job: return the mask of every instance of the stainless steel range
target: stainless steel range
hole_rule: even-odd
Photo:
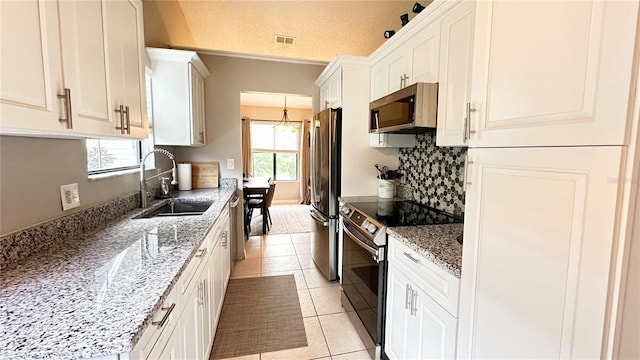
[[[340,207],[340,224],[343,237],[342,248],[342,303],[345,308],[353,308],[360,322],[366,330],[362,340],[365,344],[373,342],[376,351],[370,355],[375,359],[381,359],[383,354],[387,263],[386,261],[387,227],[440,224],[461,222],[460,218],[435,209],[406,201],[381,200],[374,201],[349,203]]]

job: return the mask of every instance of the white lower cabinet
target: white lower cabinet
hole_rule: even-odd
[[[443,307],[447,305],[433,299],[439,298],[439,294],[432,294],[433,290],[427,289],[423,284],[427,283],[432,284],[437,283],[438,275],[434,276],[429,273],[434,266],[425,258],[399,243],[396,239],[389,237],[390,251],[388,277],[387,281],[386,336],[384,352],[391,359],[454,359],[456,354],[457,318]],[[448,287],[452,293],[457,294],[457,287],[460,281],[452,280]],[[412,267],[427,265],[423,271],[415,272]],[[443,278],[453,277],[447,273]],[[455,297],[455,306],[457,310],[457,297]],[[438,269],[444,274],[444,270]]]
[[[181,354],[180,339],[180,333],[179,328],[175,327],[169,332],[171,333],[168,339],[164,344],[164,347],[158,346],[157,348],[162,349],[157,353],[151,353],[149,358],[154,359],[178,360],[183,358]],[[156,349],[154,347],[154,352]]]
[[[186,267],[176,285],[153,318],[153,324],[142,335],[138,343],[130,355],[130,359],[183,359],[196,360],[209,358],[230,274],[230,247],[228,242],[229,226],[228,208],[224,208],[192,259]]]
[[[388,275],[388,296],[386,332],[387,336],[385,348],[385,352],[390,359],[451,359],[455,357],[456,341],[457,319],[434,301],[423,291],[405,274],[397,267],[390,265]]]

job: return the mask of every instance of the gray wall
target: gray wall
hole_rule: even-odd
[[[205,81],[205,94],[207,145],[203,147],[192,148],[184,147],[176,148],[176,157],[182,161],[196,162],[207,161],[220,161],[221,177],[234,177],[241,181],[242,174],[241,157],[241,120],[240,93],[246,91],[299,94],[314,97],[314,111],[319,108],[319,88],[315,85],[315,81],[324,68],[324,65],[311,65],[200,54],[201,58],[207,67],[211,74]],[[235,159],[235,170],[227,170],[227,159]]]
[[[0,236],[21,229],[132,193],[139,190],[138,173],[104,179],[89,181],[87,174],[86,152],[83,140],[71,139],[53,139],[22,137],[0,136]],[[70,183],[78,183],[81,206],[66,212],[62,211],[59,186]],[[166,163],[158,157],[162,169],[168,168]]]

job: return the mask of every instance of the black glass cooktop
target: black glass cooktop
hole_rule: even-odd
[[[380,201],[354,202],[349,204],[353,206],[370,217],[374,218],[383,224],[389,227],[404,226],[427,225],[431,225],[453,223],[463,223],[462,218],[427,206],[407,201],[400,201],[382,200]]]

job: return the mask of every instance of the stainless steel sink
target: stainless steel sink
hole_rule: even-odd
[[[167,203],[155,209],[144,212],[137,216],[133,217],[133,219],[148,218],[163,216],[187,216],[200,215],[207,211],[210,206],[215,202],[213,201],[181,201],[169,200]]]

